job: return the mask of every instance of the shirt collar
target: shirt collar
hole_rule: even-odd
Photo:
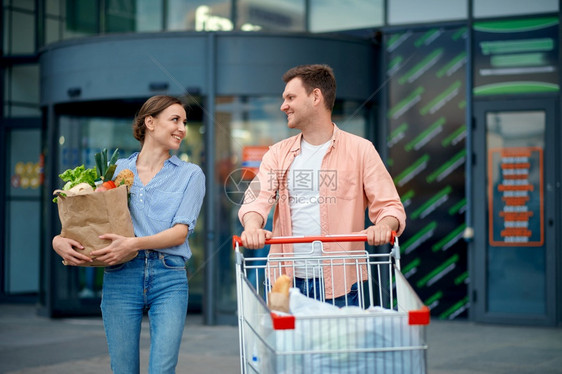
[[[302,139],[302,132],[300,132],[295,138],[295,142],[294,142],[292,147],[291,148],[291,152],[296,153],[300,151]],[[335,144],[341,130],[338,127],[333,121],[332,123],[334,127],[334,128],[331,140],[332,142],[332,147],[335,147]]]
[[[166,161],[169,162],[176,166],[180,165],[181,161],[176,155],[173,155]]]
[[[165,161],[166,162],[164,163],[169,162],[176,166],[180,165],[182,161],[175,155],[172,155],[170,158]],[[136,162],[139,152],[135,152],[127,159]]]

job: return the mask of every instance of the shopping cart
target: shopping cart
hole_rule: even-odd
[[[269,255],[265,258],[244,257],[239,248],[243,245],[239,236],[233,236],[233,243],[236,259],[236,273],[241,373],[339,373],[427,373],[427,347],[425,327],[430,321],[429,309],[421,301],[400,271],[400,250],[397,238],[393,236],[391,253],[373,253],[363,250],[341,252],[333,251],[325,252],[323,244],[330,242],[366,242],[366,235],[317,237],[278,237],[267,240],[265,244],[311,243],[311,248],[320,249],[321,255],[299,255],[283,253]],[[291,314],[273,311],[268,308],[268,299],[271,288],[277,277],[287,272],[294,274],[296,265],[318,273],[319,285],[306,296],[291,289]],[[347,306],[339,308],[324,300],[325,288],[330,285],[323,282],[323,273],[338,267],[344,267],[343,271],[354,271],[357,279],[366,279],[357,283],[360,307]]]

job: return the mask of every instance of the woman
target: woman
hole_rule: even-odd
[[[135,118],[133,125],[134,136],[141,143],[141,150],[128,158],[118,160],[116,174],[126,167],[134,172],[134,183],[130,191],[129,205],[136,237],[125,237],[108,233],[99,237],[111,240],[111,244],[90,254],[109,265],[104,272],[103,291],[101,308],[113,373],[139,373],[139,342],[143,312],[148,311],[151,341],[149,373],[175,373],[188,304],[188,288],[185,263],[192,256],[187,237],[193,232],[205,193],[205,178],[201,168],[170,155],[170,150],[177,150],[186,133],[186,111],[178,99],[167,96],[155,96],[146,101]],[[92,259],[75,251],[73,247],[82,248],[79,242],[59,236],[53,239],[53,249],[70,265],[81,265]],[[138,255],[131,261],[122,263],[134,251]]]

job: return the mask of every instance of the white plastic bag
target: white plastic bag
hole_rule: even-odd
[[[295,330],[274,330],[270,340],[277,353],[274,362],[269,362],[266,372],[287,373],[310,373],[335,372],[344,374],[349,373],[397,373],[420,374],[426,373],[423,363],[423,351],[416,349],[412,350],[376,351],[377,348],[387,348],[410,346],[418,346],[421,340],[417,326],[408,326],[407,317],[394,311],[377,307],[366,310],[353,306],[340,308],[302,295],[298,289],[292,288],[290,292],[290,310],[296,319]]]

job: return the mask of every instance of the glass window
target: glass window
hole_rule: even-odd
[[[45,5],[46,13],[47,15],[56,16],[61,16],[61,1],[65,1],[63,0],[46,0]]]
[[[156,0],[137,0],[136,5],[136,13],[135,17],[136,19],[135,32],[144,32],[159,31],[163,30],[163,7],[162,0],[154,1]]]
[[[39,284],[39,257],[40,217],[41,177],[41,164],[39,151],[41,147],[41,131],[37,129],[12,129],[7,132],[7,148],[5,164],[8,175],[6,186],[6,218],[5,229],[6,235],[3,243],[5,251],[5,262],[3,272],[6,293],[11,294],[33,293],[38,292]]]
[[[16,7],[20,9],[26,9],[24,10],[34,11],[35,9],[35,5],[36,1],[34,0],[12,0],[12,6]],[[3,2],[6,3],[6,2],[7,1]]]
[[[105,3],[105,32],[135,32],[135,19],[136,5],[134,0],[107,0]]]
[[[166,29],[171,31],[178,30],[213,31],[230,31],[234,29],[232,21],[232,2],[228,0],[169,0],[166,17]]]
[[[502,16],[523,15],[553,12],[559,12],[559,0],[553,0],[530,1],[526,0],[496,0],[492,1],[486,0],[473,0],[473,11],[474,17],[487,17]]]
[[[34,104],[38,105],[39,101],[39,65],[17,65],[11,68],[10,93],[10,100],[16,102]]]
[[[13,11],[7,11],[6,15],[11,21],[11,26],[8,35],[10,41],[6,46],[6,54],[30,54],[35,52],[35,15],[32,13],[23,13],[15,10]]]
[[[99,11],[97,2],[84,0],[79,0],[77,1],[66,1],[66,19],[65,38],[70,38],[84,36],[98,33],[98,25]]]
[[[161,31],[163,18],[162,15],[163,9],[162,0],[158,1],[148,0],[110,0],[105,3],[105,31],[118,33],[135,32],[140,32]]]
[[[305,7],[304,0],[287,0],[283,1],[271,0],[251,1],[253,0],[241,0],[237,2],[237,28],[243,31],[305,31]]]
[[[323,32],[350,29],[357,29],[373,27],[382,25],[384,21],[384,4],[383,0],[310,0],[309,28],[311,32]]]
[[[20,117],[31,117],[35,118],[41,116],[41,112],[38,106],[16,105],[11,105],[8,110],[10,111],[9,114],[6,114],[6,117],[13,117],[11,118]]]
[[[46,18],[45,23],[45,40],[46,44],[47,44],[58,41],[61,39],[60,31],[61,21],[58,19]]]
[[[4,87],[5,109],[5,117],[39,117],[41,114],[39,108],[39,69],[38,65],[18,65],[5,69],[5,83]]]
[[[411,0],[389,0],[388,4],[388,23],[392,24],[419,23],[465,19],[467,18],[468,9],[467,0],[427,0],[423,1]]]

